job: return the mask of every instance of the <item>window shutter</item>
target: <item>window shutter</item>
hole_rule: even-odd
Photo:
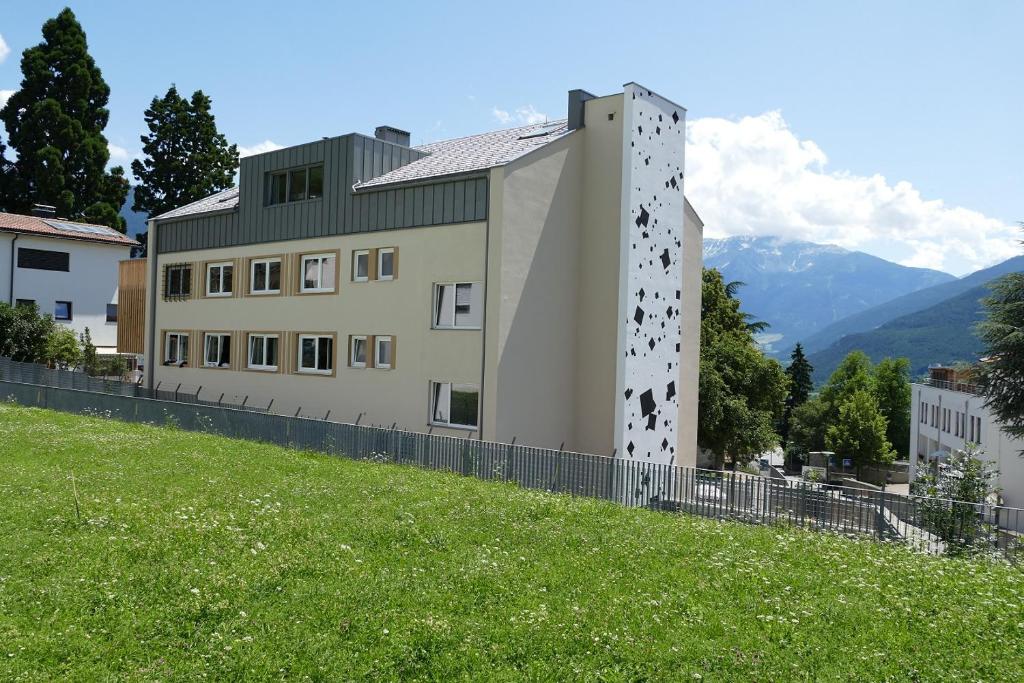
[[[456,307],[463,306],[471,306],[472,300],[472,286],[468,287],[461,287],[455,286],[456,299],[455,303]]]

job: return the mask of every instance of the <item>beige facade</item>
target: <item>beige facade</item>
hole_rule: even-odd
[[[621,326],[632,323],[633,311],[625,311],[622,294],[631,244],[623,232],[635,222],[626,201],[624,162],[635,134],[626,130],[627,102],[621,94],[586,100],[586,123],[486,171],[486,219],[396,229],[162,253],[151,259],[149,281],[156,286],[149,301],[147,334],[153,337],[152,384],[201,388],[203,397],[264,406],[272,399],[272,412],[324,416],[340,421],[398,426],[402,428],[593,453],[623,455],[622,404],[633,392],[624,386],[626,354]],[[678,399],[678,408],[658,420],[672,426],[674,462],[691,465],[695,454],[702,225],[688,204],[686,215],[675,218],[683,259],[666,268],[677,303],[663,299],[656,306],[677,310],[666,321],[682,328],[678,357],[657,380],[658,401]],[[481,297],[478,329],[434,329],[437,283],[479,283]],[[478,392],[479,411],[475,428],[459,429],[431,424],[432,382],[449,383]],[[299,286],[302,254],[336,254],[338,280],[330,293],[304,294]],[[297,371],[299,333],[330,334],[335,352],[331,371],[313,375]],[[391,336],[394,362],[390,369],[349,367],[351,336]],[[398,269],[393,281],[353,281],[353,252],[394,247]],[[279,335],[283,362],[276,372],[248,370],[247,333],[270,332]],[[281,258],[281,295],[250,295],[251,262],[260,257]],[[232,295],[205,297],[205,267],[220,263],[232,263],[235,277]],[[183,299],[167,298],[163,289],[169,265],[192,263],[192,295]],[[231,333],[231,361],[204,368],[203,343],[207,331]],[[168,333],[189,333],[190,354],[185,367],[164,363]],[[150,244],[157,244],[165,222],[151,223]],[[454,203],[459,208],[462,195],[456,181]],[[433,204],[434,215],[444,215],[444,207]],[[380,220],[391,211],[381,203]],[[666,398],[665,378],[673,385]]]

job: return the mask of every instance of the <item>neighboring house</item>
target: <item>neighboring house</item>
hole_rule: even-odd
[[[21,303],[36,303],[41,314],[51,314],[55,320],[80,334],[88,327],[94,344],[100,353],[116,353],[118,309],[118,262],[128,257],[132,247],[139,246],[136,241],[108,227],[54,218],[50,207],[38,207],[35,216],[0,213],[0,299],[14,305]]]
[[[375,138],[353,133],[241,159],[240,185],[150,220],[146,382],[203,387],[204,395],[242,396],[285,414],[327,415],[333,420],[400,426],[405,429],[693,465],[696,449],[697,383],[703,224],[683,197],[685,109],[632,82],[620,93],[598,98],[579,90],[569,92],[568,119],[409,147],[410,134],[390,127],[378,127]]]
[[[1021,456],[1024,442],[1007,435],[985,406],[985,399],[977,390],[968,374],[953,368],[935,365],[929,368],[929,377],[925,382],[912,384],[911,443],[910,463],[912,480],[916,475],[917,468],[924,467],[936,459],[942,460],[952,451],[963,451],[968,443],[975,443],[983,452],[982,458],[994,464],[999,473],[997,485],[1006,506],[1024,508],[1024,460]]]

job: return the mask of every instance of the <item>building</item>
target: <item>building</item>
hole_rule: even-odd
[[[150,222],[146,351],[146,383],[203,388],[204,395],[239,397],[272,410],[423,431],[642,459],[661,463],[694,464],[703,225],[683,196],[686,109],[632,82],[619,93],[599,98],[577,89],[569,93],[567,119],[410,147],[410,134],[384,125],[371,137],[353,133],[241,159],[239,186],[159,216]]]
[[[129,257],[131,248],[139,245],[136,241],[108,227],[54,218],[45,206],[40,208],[34,216],[0,213],[0,299],[10,304],[35,303],[41,313],[52,314],[55,320],[80,334],[88,327],[93,342],[100,353],[116,353],[117,340],[118,302],[118,262]]]
[[[936,365],[929,368],[929,376],[926,382],[912,384],[910,476],[914,479],[917,470],[936,459],[940,460],[953,451],[963,451],[968,443],[975,443],[983,452],[981,457],[993,464],[998,473],[998,484],[1004,504],[1011,507],[1024,508],[1024,457],[1020,456],[1024,448],[1024,442],[1010,437],[1003,431],[985,406],[985,398],[979,394],[968,372]]]

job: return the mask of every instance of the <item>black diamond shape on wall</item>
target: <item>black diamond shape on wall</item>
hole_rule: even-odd
[[[670,381],[667,386],[666,396],[666,400],[669,401],[675,396],[676,392],[675,388],[674,381]]]
[[[674,111],[672,117],[674,123],[678,123],[679,119],[678,113]]]
[[[671,185],[672,189],[677,187],[677,183],[675,178],[674,175],[666,185]]]
[[[628,400],[631,396],[633,392],[632,388],[628,388],[625,392],[625,398]]]
[[[627,446],[627,450],[630,455],[632,455],[634,451],[635,447],[633,442],[631,441],[630,441]]]
[[[638,293],[639,299],[642,303],[646,294],[645,293],[645,289],[641,288]]]
[[[663,440],[661,444],[661,447],[663,451],[667,449],[668,445],[669,442],[668,442],[667,438],[663,438]]]
[[[640,402],[642,414],[645,417],[652,413],[655,409],[656,405],[653,395],[653,391],[649,389],[640,395]]]
[[[656,415],[652,414],[648,416],[648,421],[645,430],[655,431],[656,427]]]
[[[668,269],[669,265],[671,264],[671,260],[668,249],[666,247],[660,257],[664,269]]]
[[[636,223],[637,227],[643,226],[647,228],[650,216],[647,210],[642,206],[640,208],[640,213],[636,219]]]
[[[633,318],[637,325],[641,325],[643,321],[645,313],[641,307],[637,306],[634,314]]]

